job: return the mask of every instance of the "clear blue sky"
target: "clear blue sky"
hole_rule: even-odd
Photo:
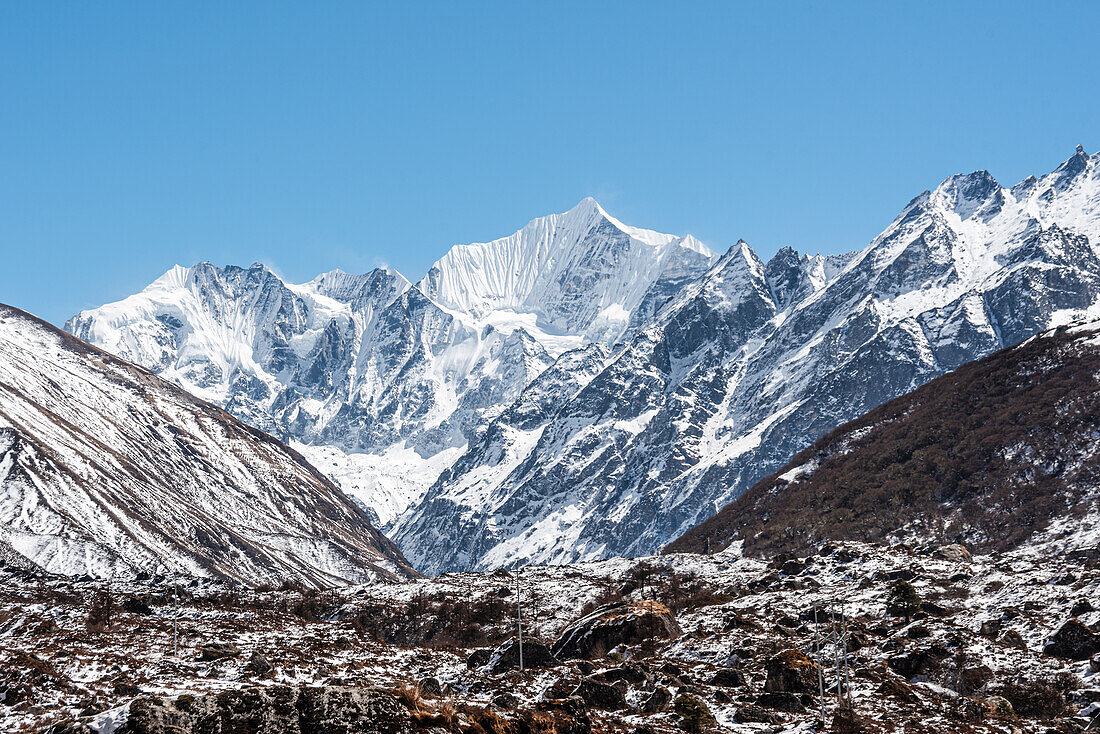
[[[985,168],[1005,184],[1055,168],[1080,142],[1092,153],[1100,146],[1100,66],[1094,37],[1100,27],[1100,3],[1019,2],[793,3],[559,3],[6,2],[0,13],[0,299],[59,323],[76,311],[136,292],[173,264],[269,262],[295,282],[336,267],[359,272],[385,262],[415,279],[452,244],[504,236],[534,217],[569,208],[585,195],[594,195],[615,215],[633,225],[698,236],[717,250],[744,236],[765,258],[786,243],[806,252],[859,249],[913,196],[953,173]]]

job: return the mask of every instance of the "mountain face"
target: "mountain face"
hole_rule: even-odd
[[[366,513],[294,451],[147,371],[100,350],[14,308],[0,305],[0,548],[8,548],[50,572],[100,577],[133,576],[139,572],[221,578],[252,585],[275,584],[291,579],[318,587],[414,574],[398,550],[371,526]]]
[[[1100,320],[1052,330],[940,377],[831,432],[719,512],[671,544],[668,552],[717,552],[738,539],[747,553],[805,553],[826,540],[865,540],[877,542],[963,543],[982,552],[1009,550],[1028,541],[1075,545],[1096,542],[1092,531],[1100,511],[1100,448],[1094,438],[1100,434]]]
[[[247,271],[203,265],[171,272],[141,294],[74,317],[68,329],[216,401],[252,424],[286,438],[369,507],[416,567],[429,572],[651,552],[706,518],[830,430],[941,375],[1090,309],[1100,300],[1100,158],[1079,150],[1053,173],[1005,189],[984,171],[954,176],[912,200],[888,228],[861,251],[839,256],[804,256],[786,247],[765,263],[742,241],[717,258],[695,240],[628,228],[588,199],[569,212],[536,220],[512,236],[489,243],[454,247],[416,286],[387,270],[360,276],[328,274],[302,286],[286,284],[258,265]]]
[[[303,285],[290,285],[262,266],[217,268],[207,263],[171,270],[139,294],[75,316],[66,330],[174,381],[252,425],[287,440],[362,502],[382,528],[389,528],[465,450],[471,440],[564,351],[588,344],[611,345],[683,285],[706,271],[715,256],[697,241],[625,226],[588,198],[569,212],[535,220],[510,237],[483,244],[456,246],[415,287],[394,271],[378,270],[362,275],[328,272]]]
[[[786,248],[764,264],[744,242],[732,248],[701,278],[683,287],[650,321],[616,348],[594,375],[581,370],[552,398],[540,398],[552,410],[519,422],[506,410],[435,485],[392,536],[417,567],[430,571],[650,552],[699,523],[833,428],[960,365],[1017,342],[1090,307],[1100,300],[1100,157],[1078,152],[1053,173],[1004,189],[986,171],[952,177],[910,202],[892,224],[860,253],[832,258],[804,257]]]

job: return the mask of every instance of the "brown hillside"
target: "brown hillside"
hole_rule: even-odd
[[[1100,323],[1058,329],[955,370],[832,431],[712,517],[669,545],[665,552],[715,552],[742,538],[748,553],[801,552],[824,540],[964,542],[978,550],[1005,550],[1016,546],[1058,518],[1078,518],[1094,507],[1100,458]],[[806,470],[790,482],[779,478],[799,466]]]

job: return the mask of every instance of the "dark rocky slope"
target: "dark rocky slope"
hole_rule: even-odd
[[[716,552],[740,538],[747,553],[805,552],[824,540],[907,541],[963,542],[978,550],[1007,550],[1041,534],[1050,541],[1084,526],[1095,511],[1100,463],[1100,321],[1084,325],[1059,328],[955,370],[832,431],[715,515],[666,547],[668,552]],[[1088,536],[1077,536],[1075,544],[1089,543]]]

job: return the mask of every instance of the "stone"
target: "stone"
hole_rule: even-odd
[[[746,683],[746,679],[743,673],[737,669],[728,667],[724,667],[718,669],[710,679],[709,684],[713,686],[730,687],[743,687]]]
[[[123,600],[122,605],[125,612],[137,615],[146,616],[153,614],[152,609],[148,603],[142,598],[134,596],[128,596]]]
[[[552,655],[562,659],[593,659],[605,656],[608,652],[621,645],[635,645],[678,637],[683,633],[670,610],[658,602],[641,600],[620,602],[602,607],[567,626],[551,648]]]
[[[475,669],[485,667],[493,656],[493,651],[488,648],[480,648],[472,651],[467,658],[466,663],[468,669]]]
[[[1071,617],[1077,617],[1096,611],[1088,599],[1081,599],[1075,603],[1071,609],[1070,614]]]
[[[959,672],[959,682],[963,688],[969,691],[976,691],[981,689],[985,686],[993,679],[994,675],[993,671],[987,666],[983,664],[964,668]]]
[[[116,730],[117,734],[201,734],[214,731],[293,732],[355,732],[363,734],[410,734],[413,730],[411,714],[392,694],[371,688],[270,686],[265,688],[249,688],[197,695],[186,695],[174,700],[162,697],[142,696],[132,701],[127,721]]]
[[[1091,672],[1096,673],[1100,673],[1100,652],[1099,652],[1092,655],[1089,660],[1089,667]]]
[[[616,687],[590,678],[586,678],[581,680],[571,695],[580,697],[586,704],[592,707],[610,711],[622,710],[628,707],[623,691]]]
[[[818,690],[817,664],[799,650],[788,649],[769,659],[766,664],[767,677],[763,690],[768,693],[813,693]]]
[[[984,703],[988,714],[998,717],[1015,718],[1015,714],[1012,705],[1008,700],[1001,696],[993,696],[984,700]]]
[[[214,661],[229,657],[233,657],[241,654],[240,649],[233,645],[228,643],[214,643],[200,647],[198,661]]]
[[[1087,660],[1100,651],[1100,636],[1087,626],[1076,619],[1070,619],[1049,638],[1043,649],[1044,654],[1065,659],[1076,660]]]
[[[576,696],[560,699],[541,700],[536,705],[537,711],[547,714],[552,718],[552,727],[548,729],[556,734],[591,734],[591,723],[584,700]]]
[[[680,718],[680,726],[688,732],[702,732],[716,726],[717,722],[707,706],[698,697],[682,694],[677,696],[672,705],[672,709]]]
[[[642,712],[649,714],[665,713],[670,707],[673,697],[669,689],[658,685],[642,705]]]
[[[760,706],[790,713],[804,713],[806,709],[798,695],[786,692],[765,692],[756,698],[756,704]]]
[[[535,639],[525,639],[522,644],[522,648],[515,638],[510,638],[492,651],[489,659],[484,666],[491,674],[499,674],[520,668],[520,655],[522,650],[522,661],[524,669],[539,669],[552,668],[561,664],[560,660],[552,654],[549,647],[544,643]]]
[[[493,697],[491,700],[492,705],[498,708],[505,709],[513,709],[519,705],[521,701],[517,696],[509,692],[502,692]]]
[[[883,679],[877,688],[876,693],[891,697],[907,703],[917,703],[918,699],[912,688],[908,683],[901,679],[892,677]]]
[[[933,557],[953,562],[968,562],[971,558],[970,554],[965,547],[959,544],[948,544],[937,547],[932,553]]]
[[[546,689],[541,696],[545,699],[563,699],[568,697],[577,686],[578,680],[571,678],[563,678],[557,680]]]
[[[652,681],[652,677],[644,667],[637,663],[626,663],[624,665],[599,672],[592,676],[595,679],[606,683],[613,684],[622,681],[635,685],[643,685]]]
[[[266,676],[274,670],[274,666],[267,659],[263,654],[258,651],[254,651],[245,667],[246,670],[258,676]]]
[[[1000,633],[1002,625],[1002,621],[999,619],[989,619],[981,621],[979,632],[980,635],[991,638],[996,638]]]
[[[907,679],[911,679],[919,675],[926,675],[939,667],[943,660],[949,657],[950,653],[946,648],[937,643],[930,646],[909,651],[905,653],[887,658],[887,664],[892,670]]]
[[[749,704],[744,704],[738,708],[735,715],[735,719],[740,723],[751,723],[774,724],[782,722],[782,717],[770,710],[759,705]]]
[[[421,679],[417,682],[417,689],[422,696],[429,697],[438,697],[443,695],[443,689],[441,683],[437,678],[428,676]]]
[[[1027,649],[1026,642],[1020,634],[1020,633],[1014,630],[1008,630],[1001,635],[1000,640],[1002,643],[1015,648],[1023,650]]]

